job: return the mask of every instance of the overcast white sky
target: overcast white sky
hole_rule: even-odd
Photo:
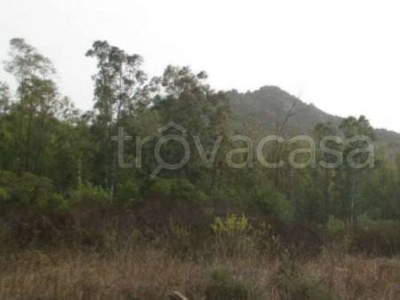
[[[84,55],[95,39],[104,39],[130,53],[138,53],[145,58],[145,70],[151,75],[159,75],[167,64],[190,65],[195,71],[206,70],[212,87],[219,89],[255,90],[264,85],[276,85],[330,113],[342,116],[365,114],[374,126],[400,131],[400,8],[400,3],[396,1],[341,0],[329,1],[316,0],[236,1],[203,0],[199,1],[183,0],[112,0],[39,0],[35,1],[19,0],[0,0],[0,61],[7,59],[8,41],[14,37],[22,37],[51,59],[58,71],[61,91],[72,99],[80,109],[92,108],[92,84],[90,76],[95,72],[95,62]],[[4,71],[0,71],[0,80],[11,81]]]

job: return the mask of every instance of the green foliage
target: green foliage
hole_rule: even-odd
[[[94,185],[90,183],[85,183],[79,190],[75,190],[71,191],[70,196],[72,202],[75,203],[83,203],[87,202],[91,203],[95,203],[103,205],[107,205],[111,204],[111,197],[110,193],[100,186],[94,186]]]
[[[172,193],[171,181],[166,179],[160,178],[158,179],[157,179],[151,184],[148,194],[149,192],[149,195],[157,197],[171,197]]]
[[[148,192],[148,195],[154,197],[164,198],[172,200],[183,200],[194,203],[203,202],[206,198],[205,194],[197,188],[186,179],[168,179],[158,178],[152,183]]]
[[[279,267],[275,274],[274,273],[273,279],[274,283],[278,286],[280,293],[284,299],[290,299],[290,297],[293,293],[297,292],[298,285],[301,279],[299,267],[297,263],[286,254],[288,253],[283,253],[281,258]]]
[[[137,203],[140,199],[141,195],[140,190],[140,185],[132,180],[129,180],[124,183],[119,185],[117,191],[115,198],[118,203],[123,204],[129,205]]]
[[[214,201],[210,209],[228,218],[216,218],[211,227],[208,220],[203,225],[227,248],[250,248],[254,235],[261,236],[265,231],[256,234],[249,224],[247,217],[227,214],[256,206],[281,224],[296,219],[320,223],[328,237],[342,238],[354,250],[379,254],[395,253],[399,245],[398,224],[378,221],[400,219],[399,193],[400,171],[400,156],[396,145],[382,146],[374,168],[367,171],[351,169],[346,159],[340,168],[323,170],[318,163],[316,168],[300,170],[288,169],[288,164],[277,170],[256,167],[234,170],[226,165],[226,155],[232,150],[229,138],[236,134],[245,134],[255,142],[270,132],[287,137],[295,133],[312,132],[318,144],[327,136],[334,135],[349,139],[353,136],[363,134],[374,140],[376,133],[365,117],[340,119],[326,114],[311,106],[307,105],[276,87],[265,87],[252,93],[224,92],[213,91],[206,81],[205,72],[195,73],[188,67],[168,66],[160,77],[149,80],[141,68],[143,61],[138,54],[130,54],[106,41],[96,41],[86,54],[97,61],[97,69],[94,75],[94,109],[84,113],[77,112],[67,98],[60,95],[54,76],[55,71],[51,61],[19,37],[10,41],[10,57],[5,63],[5,70],[16,78],[17,89],[12,92],[7,84],[0,82],[0,202],[6,209],[9,204],[32,212],[68,212],[76,204],[92,204],[129,206],[145,198],[151,198],[187,203],[204,204],[210,194]],[[200,149],[204,155],[191,155],[190,160],[179,170],[162,170],[156,180],[148,180],[155,168],[154,149],[157,139],[170,133],[158,131],[161,127],[171,121],[186,129],[187,142],[192,154]],[[153,137],[141,145],[134,139],[126,142],[126,162],[136,162],[134,155],[143,154],[140,169],[118,169],[117,145],[111,138],[123,126],[127,135],[139,137]],[[176,162],[182,157],[183,149],[179,143],[165,143],[160,151],[165,161]],[[365,141],[331,141],[326,145],[344,155],[361,146],[365,146]],[[284,159],[294,147],[280,143],[269,151],[265,151],[268,160]],[[269,248],[279,249],[285,238],[271,233]],[[316,157],[330,163],[337,161],[332,153],[317,150]],[[184,226],[171,228],[172,234],[186,242]],[[216,154],[211,150],[218,137],[224,137]],[[234,158],[245,159],[249,153],[242,153]],[[263,188],[251,193],[261,183],[270,188]],[[176,128],[169,128],[173,133],[185,135]],[[364,154],[356,156],[356,161],[362,161]],[[358,225],[352,229],[344,224],[356,225],[358,215]],[[203,158],[212,158],[205,166]],[[391,142],[399,138],[392,133]],[[264,122],[266,114],[271,122]],[[193,136],[202,144],[195,143]]]
[[[167,247],[173,257],[174,256],[180,255],[183,256],[188,255],[191,245],[191,233],[189,229],[185,226],[177,223],[170,219],[169,229],[171,235],[168,240]]]
[[[339,235],[343,233],[345,229],[345,225],[344,221],[341,220],[336,218],[333,216],[329,216],[329,218],[326,224],[325,225],[325,231],[331,236],[335,236]]]
[[[9,103],[11,99],[11,97],[9,87],[6,83],[0,81],[0,112],[2,112],[6,111],[9,107]]]
[[[324,284],[318,281],[314,280],[307,280],[309,281],[304,281],[300,283],[297,289],[297,290],[292,297],[293,299],[300,300],[333,300],[337,299],[337,298],[331,290]]]
[[[286,254],[281,257],[280,265],[277,271],[274,275],[273,280],[278,287],[280,295],[283,299],[306,300],[334,300],[336,298],[330,289],[324,284],[312,278],[304,278],[300,268],[297,262],[287,255]]]
[[[47,201],[52,197],[53,193],[53,188],[51,180],[47,178],[41,177],[28,173],[24,173],[19,179],[19,183],[17,187],[14,194],[18,202],[24,205],[35,205],[44,206]]]
[[[240,216],[236,216],[235,214],[231,214],[231,215],[224,219],[217,217],[211,226],[214,233],[219,236],[225,236],[232,237],[245,234],[251,230],[251,226],[249,224],[248,219],[244,215]]]
[[[8,203],[11,199],[12,201],[12,194],[13,194],[18,183],[18,179],[16,175],[14,173],[6,171],[1,171],[0,169],[0,199],[1,203]]]
[[[264,211],[270,214],[279,220],[284,222],[292,220],[294,216],[294,209],[290,201],[286,199],[286,197],[282,194],[277,192],[273,192],[268,189],[262,189],[257,192],[257,197],[256,201],[259,207]]]
[[[255,246],[256,233],[249,223],[248,218],[243,215],[239,216],[232,214],[224,218],[216,217],[211,225],[211,228],[215,236],[215,240],[216,244],[214,246],[217,251],[221,252],[221,254],[230,256],[239,255],[243,255],[253,253],[256,251]]]
[[[357,219],[357,221],[362,224],[367,224],[371,222],[380,220],[382,216],[382,212],[381,209],[377,208],[376,208],[365,211],[362,215],[360,215]]]
[[[10,197],[9,194],[6,189],[2,188],[0,188],[0,202],[2,202],[3,203],[8,201]]]
[[[65,213],[69,212],[70,208],[70,203],[61,195],[57,193],[53,193],[50,198],[46,199],[46,201],[41,203],[40,204],[41,207],[59,213]]]
[[[33,174],[27,173],[22,174],[22,176],[18,176],[10,172],[0,171],[0,199],[4,204],[13,205],[17,205],[30,208],[35,208],[44,211],[49,211],[61,213],[69,212],[69,204],[60,193],[55,193],[52,182],[48,178],[37,176]]]
[[[177,224],[171,219],[170,222],[170,229],[173,236],[179,239],[186,239],[188,238],[190,234],[189,230],[185,227]]]
[[[215,269],[212,274],[212,284],[207,288],[206,293],[206,299],[209,300],[250,300],[250,299],[254,300],[256,299],[248,285],[244,284],[233,279],[229,276],[228,272],[224,269]]]

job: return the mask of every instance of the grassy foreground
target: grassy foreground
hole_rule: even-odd
[[[184,259],[171,256],[166,251],[142,247],[113,251],[101,254],[89,251],[69,250],[27,250],[2,257],[0,268],[0,299],[163,299],[167,299],[172,291],[180,291],[189,299],[349,299],[400,299],[400,261],[396,259],[366,258],[362,256],[340,256],[326,252],[315,258],[297,262],[287,259],[269,259],[265,257],[242,256],[228,257],[220,255],[201,260]]]

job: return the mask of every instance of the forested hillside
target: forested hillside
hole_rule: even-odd
[[[251,121],[256,122],[264,126],[266,131],[273,132],[276,128],[277,124],[281,123],[287,115],[288,111],[292,108],[292,115],[288,121],[287,127],[289,127],[292,134],[296,134],[311,133],[316,124],[331,122],[338,126],[344,118],[342,117],[331,115],[319,109],[314,104],[306,104],[300,99],[286,92],[275,86],[265,86],[253,92],[239,93],[236,90],[228,92],[228,97],[231,101],[232,106],[238,116],[238,120],[247,123]],[[386,129],[375,129],[377,137],[376,143],[379,145],[394,146],[400,142],[400,134]]]
[[[93,77],[93,110],[82,112],[75,108],[73,100],[61,95],[56,83],[56,68],[49,59],[23,39],[15,38],[10,41],[9,55],[4,64],[5,70],[14,77],[17,87],[14,92],[5,81],[0,83],[0,237],[5,257],[19,249],[76,249],[124,258],[119,261],[106,261],[121,268],[129,255],[118,252],[137,247],[160,249],[181,259],[174,266],[184,269],[193,262],[203,262],[218,253],[222,264],[228,264],[227,270],[218,270],[218,259],[210,263],[215,268],[212,282],[198,280],[197,286],[173,283],[195,297],[206,294],[208,299],[279,299],[336,299],[337,295],[351,299],[357,291],[355,287],[339,290],[349,277],[342,277],[340,282],[319,273],[318,278],[302,282],[301,268],[293,262],[306,258],[305,270],[314,268],[308,259],[329,251],[377,256],[399,255],[400,247],[400,168],[399,135],[388,131],[374,130],[365,116],[343,118],[327,114],[311,104],[307,104],[276,87],[267,86],[253,92],[217,91],[209,87],[206,72],[194,73],[189,67],[167,66],[160,76],[151,78],[142,70],[143,58],[103,41],[96,41],[86,53],[87,59],[96,62],[97,70]],[[270,263],[275,258],[283,264],[270,267],[277,272],[267,276],[272,289],[238,283],[245,275],[237,275],[240,257],[247,257],[254,272],[257,268],[257,256]],[[155,290],[138,287],[125,295],[122,280],[109,288],[121,299],[158,299],[168,286]],[[168,269],[168,258],[150,251],[139,254],[159,262],[162,268]],[[111,295],[89,287],[85,299],[106,298]],[[200,278],[209,271],[193,266],[190,270]],[[60,296],[61,291],[53,290],[44,299]],[[70,260],[83,259],[77,254],[68,254]],[[78,295],[67,287],[69,298]],[[25,281],[21,286],[27,290],[31,288]],[[336,268],[333,260],[325,266]],[[396,286],[393,275],[388,282]],[[308,138],[292,139],[307,134]],[[366,290],[365,295],[377,295]],[[231,257],[235,263],[229,267]]]
[[[336,124],[340,123],[341,118],[327,114],[311,104],[306,104],[296,97],[291,95],[277,87],[273,86],[264,86],[258,90],[242,94],[235,91],[229,92],[228,95],[231,100],[232,105],[237,113],[244,122],[252,120],[257,121],[264,126],[266,130],[274,131],[277,125],[283,121],[290,109],[292,109],[292,115],[288,121],[287,126],[292,128],[292,131],[297,131],[297,133],[304,133],[311,132],[317,123],[324,123],[331,122]]]

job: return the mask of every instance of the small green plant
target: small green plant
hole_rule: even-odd
[[[308,280],[301,282],[297,288],[297,290],[292,296],[293,299],[304,300],[333,300],[337,299],[332,291],[324,284],[317,280]]]
[[[41,199],[39,202],[39,206],[43,209],[48,209],[55,212],[60,213],[65,213],[69,212],[70,208],[70,204],[62,195],[57,193],[53,193],[48,199]]]
[[[191,235],[190,231],[187,227],[178,224],[171,219],[170,220],[170,232],[172,236],[169,240],[168,247],[172,254],[175,255],[186,255],[188,251],[190,248],[190,241]]]
[[[322,228],[326,235],[327,239],[327,243],[331,248],[336,250],[342,252],[342,251],[347,252],[351,249],[351,237],[350,232],[346,229],[346,225],[344,221],[333,216],[329,216],[327,221]]]
[[[265,253],[272,257],[278,257],[285,250],[281,238],[280,234],[275,234],[272,229],[273,228],[271,224],[264,222],[258,224],[255,230],[255,234],[256,240],[260,249],[263,254]]]
[[[111,251],[113,251],[117,249],[118,247],[118,232],[114,229],[112,228],[103,233],[102,240],[103,245],[104,249]]]
[[[225,236],[232,237],[240,235],[247,233],[251,230],[251,226],[249,224],[248,219],[244,215],[240,216],[234,215],[236,214],[232,214],[223,220],[219,217],[216,218],[211,226],[214,233],[219,236]]]
[[[345,225],[344,221],[341,220],[336,218],[333,216],[329,216],[327,223],[325,225],[325,230],[328,235],[332,236],[336,236],[342,233],[345,229]]]
[[[12,199],[12,194],[13,194],[18,183],[18,179],[16,175],[13,173],[6,171],[1,171],[0,169],[0,203],[3,204],[8,203],[13,200]]]
[[[154,197],[158,197],[162,198],[171,196],[172,192],[171,182],[169,180],[162,178],[158,178],[152,183],[148,192],[149,195]]]
[[[81,203],[85,202],[102,204],[103,205],[107,205],[111,203],[111,196],[109,192],[108,192],[103,188],[99,186],[95,186],[90,183],[85,183],[80,189],[72,191],[70,194],[71,201],[75,203]]]
[[[9,192],[8,192],[6,188],[0,187],[0,202],[3,203],[7,202],[10,198]]]
[[[256,299],[248,285],[237,281],[231,278],[228,273],[225,269],[215,269],[212,274],[212,281],[211,285],[207,288],[206,293],[206,299],[209,300],[252,300]]]
[[[119,185],[117,191],[115,198],[116,200],[119,204],[130,205],[136,203],[140,201],[140,188],[139,184],[131,180],[129,180],[124,183]]]
[[[281,259],[281,263],[274,277],[275,284],[277,285],[280,294],[283,299],[304,300],[332,300],[336,299],[331,290],[325,285],[316,279],[305,278],[305,279],[297,262],[288,255],[284,254]]]
[[[300,274],[300,270],[298,265],[295,260],[291,259],[288,253],[284,253],[281,258],[279,267],[273,278],[274,282],[277,286],[281,295],[285,299],[290,299],[291,295],[297,292],[297,288],[301,278]]]
[[[186,227],[176,224],[171,218],[170,223],[170,229],[173,236],[179,239],[186,239],[190,236],[190,232],[189,231]]]
[[[230,256],[235,255],[245,255],[250,253],[256,251],[255,242],[255,235],[252,227],[249,223],[248,219],[244,215],[240,216],[234,215],[236,214],[232,214],[224,219],[217,217],[211,225],[211,228],[215,236],[215,244],[216,250],[220,252],[221,254]]]

